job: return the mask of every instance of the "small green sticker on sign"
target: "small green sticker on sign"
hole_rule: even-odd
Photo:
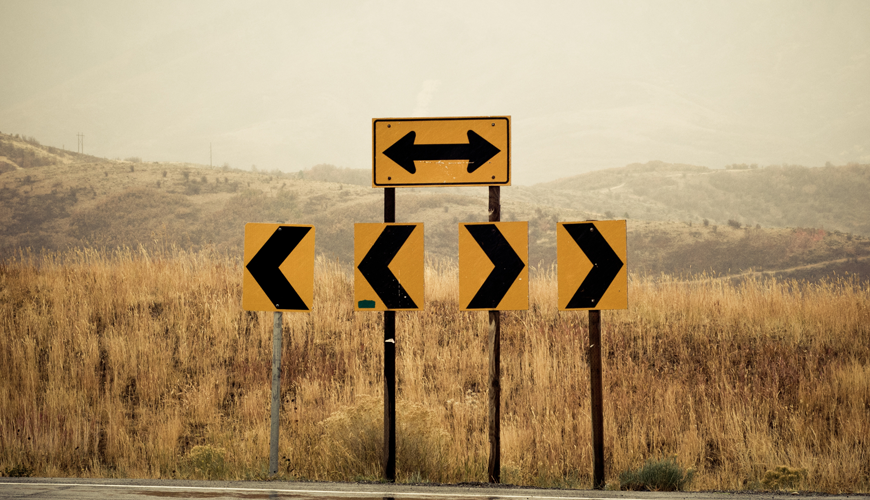
[[[362,300],[358,302],[358,308],[363,309],[367,309],[374,308],[375,306],[375,301],[371,300]]]

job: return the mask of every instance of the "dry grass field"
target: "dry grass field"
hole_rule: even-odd
[[[7,475],[240,479],[265,477],[268,461],[271,340],[271,313],[248,313],[241,309],[241,262],[211,253],[76,250],[42,257],[23,255],[0,264],[0,473]],[[616,486],[619,474],[652,458],[674,457],[680,466],[696,471],[690,489],[760,489],[782,487],[830,492],[870,491],[870,285],[848,278],[812,283],[748,280],[739,285],[716,279],[682,282],[671,278],[634,278],[629,289],[630,310],[602,313],[607,483]],[[315,268],[315,305],[312,314],[285,314],[280,477],[288,479],[377,480],[380,472],[382,331],[380,313],[353,313],[351,273],[336,262],[320,259]],[[444,261],[427,263],[425,311],[397,314],[398,436],[398,479],[407,482],[484,481],[488,448],[486,434],[486,314],[458,311],[457,269]],[[538,486],[590,487],[592,465],[585,314],[557,312],[555,270],[541,267],[531,274],[531,310],[502,314],[502,482]],[[784,466],[795,472],[789,482],[776,480]]]

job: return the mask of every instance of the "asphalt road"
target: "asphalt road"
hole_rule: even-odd
[[[342,500],[361,499],[442,500],[446,499],[489,500],[537,500],[579,500],[594,499],[651,500],[655,499],[754,500],[808,498],[824,498],[829,500],[852,499],[870,499],[868,495],[836,495],[777,493],[704,493],[690,492],[670,493],[535,489],[476,485],[420,486],[385,484],[263,482],[180,481],[172,480],[56,479],[37,478],[0,478],[0,499],[24,499],[75,500],[108,498],[125,500],[172,499],[225,499],[230,500],[247,499]]]

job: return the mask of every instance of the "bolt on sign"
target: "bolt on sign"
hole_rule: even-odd
[[[621,220],[607,221],[566,222],[558,223],[557,228],[558,304],[559,310],[587,310],[628,309],[627,289],[626,220]]]
[[[354,228],[354,309],[358,311],[413,310],[422,310],[424,305],[424,227],[422,223],[355,223]]]
[[[488,223],[459,223],[459,261],[460,309],[465,311],[472,310],[528,310],[528,222],[490,222]]]
[[[481,186],[510,185],[510,116],[505,116],[491,117],[409,118],[373,119],[373,187],[458,186]]]
[[[245,225],[244,247],[243,309],[250,311],[290,311],[309,312],[313,302],[313,279],[315,236],[315,227],[310,225],[293,225],[250,223]]]

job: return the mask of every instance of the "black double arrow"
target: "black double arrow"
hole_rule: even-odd
[[[466,308],[471,309],[495,309],[507,293],[525,267],[524,263],[501,233],[496,224],[475,224],[464,226],[468,231],[493,264],[495,266]]]
[[[291,310],[310,310],[278,267],[284,262],[311,229],[311,227],[297,226],[279,226],[276,230],[250,261],[246,267],[276,309]]]
[[[399,281],[388,267],[394,258],[417,226],[413,225],[387,225],[357,267],[361,273],[384,304],[387,309],[417,309],[416,304]]]
[[[598,230],[593,223],[575,223],[563,225],[572,238],[594,265],[568,303],[565,309],[585,308],[595,308],[617,275],[624,265],[622,261]]]
[[[467,130],[468,144],[415,144],[416,132],[412,130],[382,153],[411,174],[416,173],[415,161],[462,160],[468,160],[467,172],[472,173],[499,153],[499,149],[472,130]]]

